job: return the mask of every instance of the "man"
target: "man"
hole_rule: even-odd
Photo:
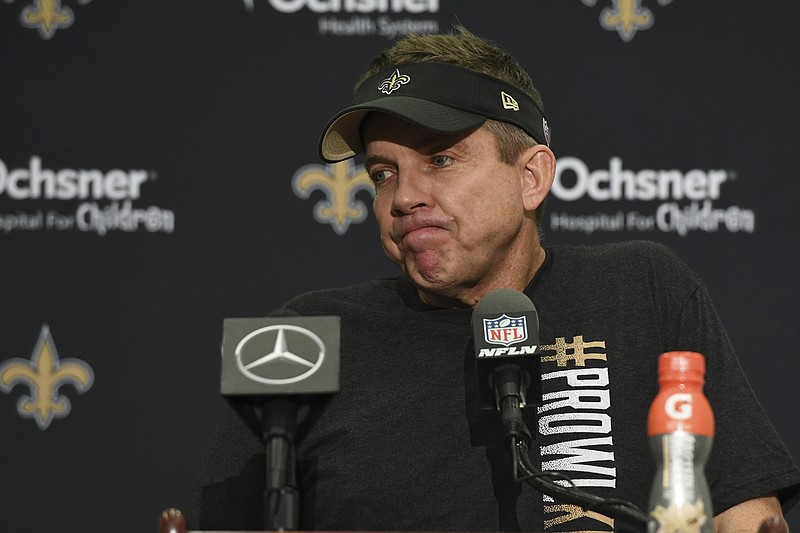
[[[622,526],[598,512],[555,501],[513,480],[512,467],[495,412],[480,410],[471,341],[471,308],[493,289],[510,288],[525,292],[535,304],[541,320],[543,406],[525,412],[527,426],[536,429],[532,458],[543,470],[567,473],[576,485],[607,498],[625,499],[645,508],[654,468],[646,435],[646,413],[657,389],[656,358],[662,352],[682,349],[703,352],[707,358],[706,391],[717,418],[717,436],[707,470],[715,512],[715,531],[757,531],[761,524],[783,523],[781,507],[798,493],[800,474],[751,393],[708,295],[696,275],[669,249],[652,243],[629,243],[594,247],[542,246],[537,224],[555,173],[555,158],[549,147],[549,129],[539,96],[525,71],[504,51],[460,28],[452,35],[408,36],[377,57],[357,85],[356,104],[335,115],[323,133],[320,148],[323,159],[333,163],[360,154],[376,188],[374,207],[384,251],[404,272],[397,278],[303,295],[288,303],[278,314],[342,316],[341,393],[313,405],[298,438],[297,453],[301,494],[301,530],[396,530],[609,531]],[[260,528],[263,457],[260,443],[233,414],[225,418],[200,482],[194,528]]]

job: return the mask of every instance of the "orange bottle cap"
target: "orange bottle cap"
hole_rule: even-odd
[[[673,351],[661,354],[659,361],[659,377],[664,378],[681,379],[704,382],[705,372],[705,359],[703,355],[697,352],[683,351]]]

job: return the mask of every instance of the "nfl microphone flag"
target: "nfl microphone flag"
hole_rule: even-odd
[[[494,370],[501,365],[517,365],[528,374],[530,391],[525,394],[527,404],[537,405],[541,403],[541,367],[538,354],[539,334],[538,314],[531,300],[520,291],[509,289],[499,289],[484,296],[475,307],[472,317],[476,369],[479,382],[480,405],[482,409],[497,409],[495,393],[492,377]]]

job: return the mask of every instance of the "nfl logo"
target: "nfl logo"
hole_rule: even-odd
[[[502,345],[508,347],[509,345],[525,341],[527,338],[527,328],[525,316],[517,317],[510,317],[504,314],[499,317],[494,319],[483,319],[484,327],[484,337],[486,342],[490,344]]]

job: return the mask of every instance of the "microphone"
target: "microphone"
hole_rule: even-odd
[[[634,524],[642,531],[648,522],[648,516],[631,503],[620,500],[607,500],[579,489],[573,485],[565,487],[554,482],[551,477],[565,477],[557,473],[544,473],[539,471],[527,455],[533,440],[523,420],[521,409],[531,405],[541,405],[542,396],[538,314],[531,300],[522,292],[511,289],[498,289],[487,294],[477,303],[473,311],[472,320],[475,348],[475,361],[482,409],[498,409],[501,414],[505,437],[511,448],[515,481],[526,481],[535,489],[560,501],[576,504],[586,509],[591,508],[610,517]]]
[[[482,409],[498,409],[501,414],[505,437],[511,448],[515,481],[526,481],[535,489],[560,501],[576,504],[587,509],[591,508],[608,516],[637,525],[641,532],[648,522],[648,516],[632,504],[621,500],[607,500],[572,486],[562,486],[554,482],[551,477],[565,477],[557,473],[539,472],[528,456],[533,439],[523,420],[521,409],[531,405],[541,405],[542,396],[538,314],[531,300],[522,292],[511,289],[498,289],[487,294],[477,303],[473,311],[472,320],[475,348],[475,361]]]
[[[221,392],[242,418],[261,438],[265,448],[266,478],[264,497],[264,526],[266,530],[283,531],[297,530],[299,521],[299,495],[297,489],[294,445],[297,425],[307,414],[310,397],[339,392],[340,317],[328,316],[303,317],[293,316],[269,318],[237,318],[225,319],[223,326],[221,378]],[[299,408],[303,402],[304,411]]]
[[[538,315],[532,301],[520,291],[504,288],[489,292],[475,305],[472,316],[476,371],[478,382],[480,405],[483,410],[497,409],[501,413],[506,437],[521,437],[530,445],[531,436],[522,418],[521,409],[529,405],[541,405],[541,365],[539,355],[539,326]]]

